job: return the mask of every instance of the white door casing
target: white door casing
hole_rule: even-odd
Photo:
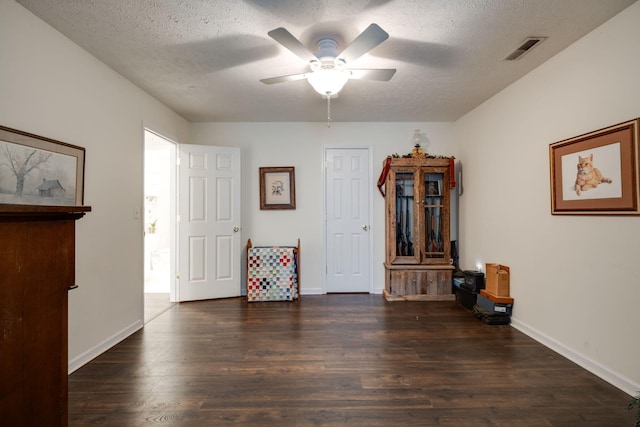
[[[235,147],[221,147],[181,144],[180,149],[179,184],[179,238],[178,263],[179,267],[177,297],[178,301],[187,301],[240,296],[241,291],[240,266],[241,253],[240,212],[240,149]]]
[[[373,185],[371,178],[370,148],[325,148],[325,254],[326,266],[325,289],[327,293],[366,292],[374,292],[371,280],[371,210],[370,205]]]

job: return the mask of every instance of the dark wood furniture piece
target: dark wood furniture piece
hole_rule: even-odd
[[[0,411],[3,423],[14,426],[67,426],[68,420],[67,396],[68,356],[68,290],[75,288],[75,221],[91,209],[86,206],[75,207],[25,206],[0,204],[0,310],[2,329],[0,355]]]
[[[450,241],[450,158],[429,158],[392,158],[385,185],[386,227],[385,295],[388,300],[405,299],[430,300],[454,300],[455,296],[452,292],[452,273],[455,267],[451,264]]]

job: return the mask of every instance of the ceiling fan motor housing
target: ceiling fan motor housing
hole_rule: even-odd
[[[329,38],[319,39],[316,45],[317,49],[314,54],[318,59],[320,61],[312,61],[311,66],[313,70],[322,68],[323,69],[343,68],[345,64],[345,61],[341,59],[337,59],[338,55],[337,48],[337,42],[333,39]]]

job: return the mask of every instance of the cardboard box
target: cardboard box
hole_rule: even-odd
[[[498,296],[508,297],[510,295],[509,280],[510,272],[508,267],[500,264],[486,263],[486,270],[485,289],[491,294]]]

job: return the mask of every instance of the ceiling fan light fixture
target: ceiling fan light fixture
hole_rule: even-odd
[[[322,68],[314,71],[306,78],[315,91],[324,96],[330,97],[338,94],[338,93],[344,86],[349,79],[349,73],[341,70],[328,68]]]

